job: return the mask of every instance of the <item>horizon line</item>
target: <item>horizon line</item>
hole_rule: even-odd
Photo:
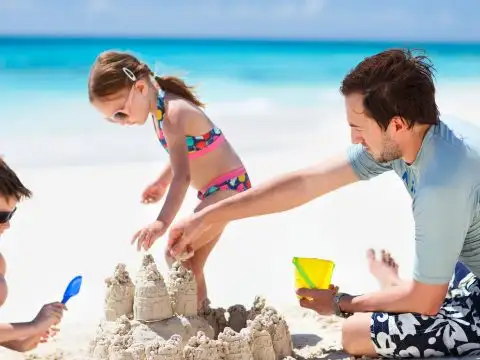
[[[374,38],[368,39],[364,39],[348,37],[343,38],[321,37],[260,37],[224,36],[188,36],[182,35],[177,36],[171,35],[167,36],[163,35],[137,35],[117,34],[103,35],[81,34],[25,34],[21,33],[17,34],[4,34],[0,33],[0,40],[10,39],[14,40],[39,39],[46,40],[55,39],[60,40],[62,39],[75,40],[148,40],[152,41],[159,40],[167,41],[171,40],[180,41],[207,41],[230,42],[263,42],[290,43],[294,42],[299,43],[344,43],[373,44],[388,43],[395,44],[407,42],[414,44],[475,45],[480,46],[480,40],[459,40],[437,39],[411,39],[407,38],[389,39]]]

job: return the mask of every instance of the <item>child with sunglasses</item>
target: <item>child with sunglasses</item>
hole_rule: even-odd
[[[111,122],[121,125],[144,125],[150,116],[160,144],[168,152],[170,161],[155,181],[146,188],[142,195],[142,203],[156,203],[166,194],[166,200],[158,216],[153,223],[139,230],[132,239],[132,243],[137,242],[137,249],[149,249],[159,237],[163,235],[171,224],[182,204],[187,190],[190,185],[196,189],[199,202],[194,211],[198,211],[207,206],[251,188],[249,177],[241,160],[225,137],[223,133],[203,111],[204,105],[186,84],[181,79],[171,76],[155,76],[148,66],[132,55],[124,52],[107,51],[98,56],[91,70],[88,86],[89,99],[93,106]],[[226,223],[214,224],[203,236],[205,241],[196,242],[202,246],[190,249],[181,258],[192,270],[197,280],[199,307],[207,298],[207,294],[203,268],[209,255],[224,230]],[[167,261],[170,265],[173,259],[166,252]]]
[[[31,322],[17,323],[0,323],[0,346],[13,350],[22,352],[34,349],[39,343],[47,341],[49,336],[53,336],[55,332],[52,327],[60,322],[63,314],[64,306],[58,302],[44,305],[36,317]],[[31,197],[31,192],[24,186],[15,173],[1,158],[0,160],[0,237],[10,226],[10,221],[16,210],[17,203],[23,199]],[[7,268],[5,259],[0,252],[0,306],[5,303],[8,293],[8,289],[5,277]]]

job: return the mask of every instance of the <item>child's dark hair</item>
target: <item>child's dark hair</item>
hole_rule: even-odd
[[[154,74],[146,64],[142,62],[134,56],[125,52],[107,51],[100,54],[96,59],[91,71],[88,84],[89,99],[91,102],[95,99],[100,99],[114,94],[131,86],[131,80],[125,73],[123,68],[130,70],[137,79],[144,79],[150,76],[154,76]],[[185,99],[200,107],[204,107],[204,105],[193,92],[193,87],[189,86],[180,78],[173,76],[155,76],[155,80],[164,91],[172,93]]]
[[[6,199],[9,199],[13,197],[18,201],[19,201],[25,198],[29,198],[32,196],[32,192],[27,188],[25,187],[16,174],[6,163],[3,159],[0,159],[0,196],[2,196]]]

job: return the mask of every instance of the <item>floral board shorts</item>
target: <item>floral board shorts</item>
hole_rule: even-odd
[[[427,316],[411,313],[398,314],[377,312],[372,314],[371,323],[371,338],[378,356],[385,358],[408,358],[417,357],[424,358],[434,356],[453,356],[480,355],[480,280],[467,269],[462,263],[458,262],[456,266],[455,273],[450,282],[446,298],[438,314],[434,316]]]

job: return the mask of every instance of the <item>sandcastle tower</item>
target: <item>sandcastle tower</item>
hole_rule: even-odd
[[[219,334],[218,338],[219,344],[223,352],[223,358],[226,360],[254,360],[250,345],[247,337],[239,333],[228,327],[226,327],[224,331]]]
[[[192,271],[182,266],[180,262],[174,262],[170,270],[167,282],[167,289],[173,304],[173,310],[175,314],[180,314],[187,317],[196,316],[198,315],[197,294],[197,285]]]
[[[183,360],[182,341],[181,336],[177,335],[173,335],[170,339],[166,341],[162,341],[161,339],[156,340],[148,344],[145,348],[145,352],[146,356],[145,360]]]
[[[113,277],[106,279],[107,288],[104,307],[106,320],[112,321],[124,315],[130,316],[133,312],[134,290],[134,285],[126,269],[125,264],[118,264],[115,269]]]
[[[144,254],[140,268],[138,269],[135,281],[135,285],[139,280],[144,278],[147,271],[149,265],[151,264],[155,264],[155,262],[154,257],[150,254]]]
[[[138,274],[136,279],[134,303],[133,307],[134,319],[137,320],[146,322],[159,321],[173,317],[173,311],[171,301],[163,278],[157,268],[156,264],[152,260],[153,260],[149,254],[144,259],[142,266]]]
[[[220,355],[218,351],[218,342],[214,340],[209,339],[204,332],[199,331],[197,335],[191,338],[188,342],[183,351],[184,359],[187,360],[219,360],[221,359]]]
[[[284,357],[291,356],[293,351],[293,345],[288,326],[284,318],[272,307],[267,306],[263,309],[262,313],[255,318],[269,333],[272,339],[274,351],[277,356],[277,359],[283,359]]]
[[[264,328],[259,320],[255,320],[251,321],[249,319],[248,323],[247,328],[242,329],[240,333],[248,339],[253,356],[253,360],[276,360],[276,356],[273,345],[272,339],[268,331]]]

